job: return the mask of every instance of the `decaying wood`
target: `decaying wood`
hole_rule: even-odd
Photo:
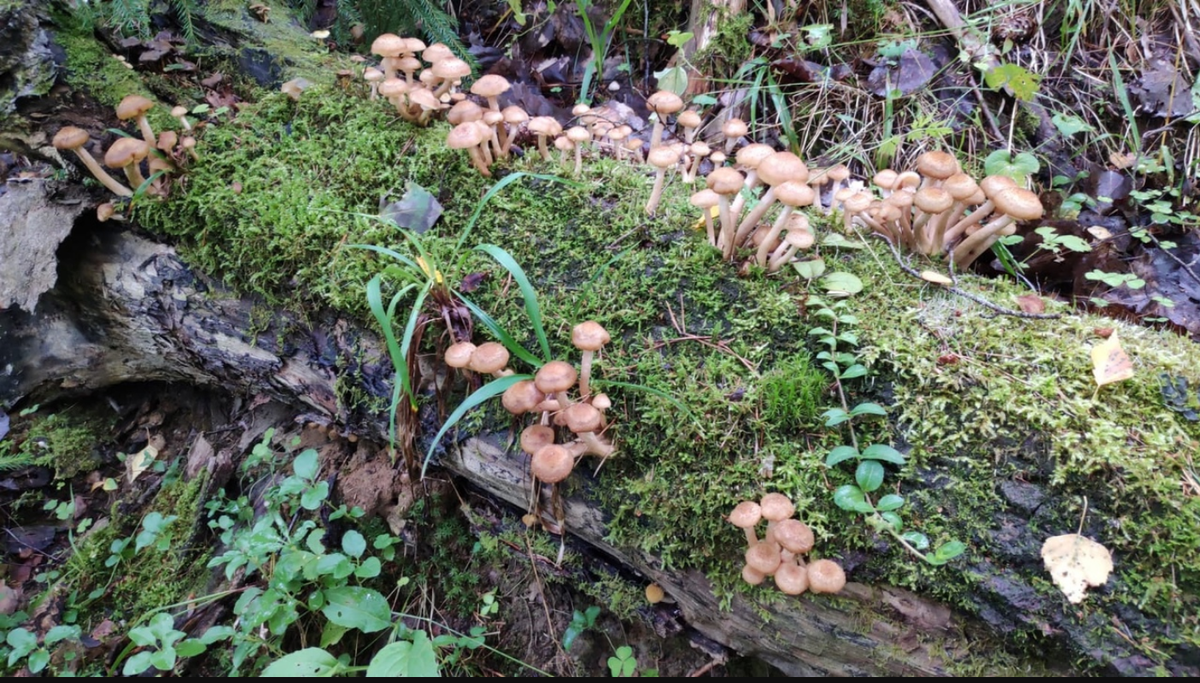
[[[171,248],[116,229],[105,229],[71,237],[60,252],[62,277],[54,290],[42,296],[36,316],[12,307],[0,314],[0,405],[9,406],[24,396],[36,400],[85,394],[124,382],[153,380],[178,381],[279,398],[307,412],[339,422],[352,422],[357,433],[382,437],[387,427],[386,415],[349,415],[338,406],[330,358],[352,359],[366,391],[386,394],[390,364],[380,354],[371,334],[357,332],[347,321],[323,320],[318,330],[285,313],[273,315],[269,328],[254,331],[256,302],[234,296],[189,270]],[[566,527],[575,537],[663,586],[676,601],[685,619],[702,634],[745,655],[757,655],[788,673],[799,675],[939,675],[954,661],[965,661],[969,650],[964,629],[970,622],[943,606],[895,588],[853,585],[838,599],[805,597],[758,603],[739,597],[724,609],[705,576],[695,571],[664,569],[659,558],[605,542],[605,514],[585,484],[565,501]],[[500,437],[482,436],[464,439],[441,464],[488,494],[524,508],[528,483],[525,456],[504,451]]]

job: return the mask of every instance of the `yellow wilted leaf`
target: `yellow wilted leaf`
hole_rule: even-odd
[[[692,227],[696,230],[701,230],[705,228],[706,223],[703,214]],[[710,215],[714,221],[719,220],[719,206],[714,206],[709,209]]]
[[[1095,380],[1098,387],[1132,378],[1134,374],[1131,360],[1120,345],[1118,336],[1115,331],[1107,340],[1096,345],[1091,352]]]
[[[140,451],[129,456],[126,462],[128,478],[131,483],[139,476],[151,467],[159,452],[153,445],[148,445]]]
[[[1113,567],[1112,558],[1108,549],[1099,543],[1078,534],[1067,534],[1050,538],[1045,541],[1041,553],[1046,570],[1051,574],[1053,581],[1073,605],[1083,601],[1088,587],[1097,587],[1105,584]]]

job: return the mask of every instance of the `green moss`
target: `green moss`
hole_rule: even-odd
[[[34,463],[55,469],[56,480],[68,481],[80,474],[95,469],[100,463],[99,446],[107,440],[112,423],[111,414],[106,415],[99,409],[91,410],[73,407],[51,413],[35,414],[31,419],[19,451],[31,457]]]

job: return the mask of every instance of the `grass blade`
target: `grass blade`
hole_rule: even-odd
[[[548,340],[544,327],[535,291],[521,267],[509,253],[499,246],[488,244],[484,244],[474,248],[491,256],[510,273],[518,285],[525,302],[525,308],[544,355],[544,362],[549,362],[552,357]]]
[[[540,368],[544,363],[517,341],[491,317],[488,313],[465,297],[460,293],[455,294],[480,322],[485,327],[514,355],[533,366]]]
[[[798,138],[793,123],[789,107],[786,99],[773,74],[768,72],[767,81],[767,88],[775,109],[780,119],[780,124],[787,138],[792,153],[800,154],[801,150]]]
[[[393,298],[390,306],[385,310],[382,303],[381,276],[377,275],[368,282],[366,290],[369,308],[381,327],[389,355],[393,363],[394,373],[392,402],[389,408],[389,432],[390,442],[395,443],[396,415],[402,391],[408,385],[407,364],[393,330],[392,323],[397,302],[416,285],[409,285],[401,289]]]
[[[390,257],[399,261],[412,269],[420,271],[420,267],[414,260],[407,256],[388,248],[374,245],[364,244],[348,244],[346,248],[360,249],[372,251]]]
[[[399,348],[400,354],[399,364],[405,368],[405,377],[406,381],[405,392],[409,397],[412,408],[416,409],[415,395],[407,374],[407,360],[413,336],[423,303],[434,283],[430,282],[419,293],[413,303]],[[392,306],[389,310],[394,316],[394,308],[400,297],[393,298]]]
[[[476,207],[456,245],[456,249],[461,249],[477,222],[484,208],[489,201],[504,188],[522,178],[531,178],[560,183],[574,187],[584,187],[580,183],[553,175],[516,172],[506,176],[492,186],[480,200]]]
[[[422,478],[437,446],[446,433],[470,410],[501,394],[518,381],[534,379],[532,375],[522,374],[520,375],[513,375],[493,380],[471,394],[453,411],[434,438],[425,457],[421,473]]]

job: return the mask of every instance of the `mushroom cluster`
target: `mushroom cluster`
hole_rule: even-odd
[[[130,198],[145,181],[148,175],[165,174],[152,183],[146,193],[164,197],[169,186],[164,176],[178,171],[189,159],[198,159],[191,125],[186,118],[187,110],[182,107],[172,108],[172,116],[180,120],[184,129],[183,138],[173,131],[165,131],[156,136],[147,118],[147,113],[156,105],[146,97],[134,94],[124,98],[116,107],[116,117],[123,121],[134,121],[142,138],[122,137],[113,142],[102,158],[105,166],[113,170],[120,170],[125,176],[128,186],[108,173],[86,148],[91,139],[87,132],[75,126],[65,126],[53,137],[52,144],[58,151],[72,151],[97,180],[113,193],[122,198]],[[146,162],[147,175],[142,173],[142,162]]]
[[[729,515],[728,521],[744,531],[748,546],[741,577],[750,585],[760,585],[768,575],[773,577],[776,585],[784,594],[799,595],[807,591],[814,593],[837,593],[845,587],[846,579],[843,569],[834,561],[822,559],[806,564],[802,556],[812,550],[815,540],[814,534],[806,524],[793,518],[795,507],[790,499],[779,493],[767,493],[760,502],[746,501],[739,503]],[[756,527],[763,520],[767,521],[764,538],[757,538]]]
[[[898,173],[889,169],[879,171],[872,180],[882,199],[867,192],[839,191],[844,204],[845,226],[848,231],[854,225],[862,225],[899,246],[931,257],[950,251],[955,268],[965,269],[1002,237],[1015,233],[1017,221],[1037,220],[1043,216],[1043,207],[1037,195],[1021,187],[1005,176],[989,176],[978,182],[962,171],[956,159],[946,152],[930,151],[918,156],[916,170]]]

